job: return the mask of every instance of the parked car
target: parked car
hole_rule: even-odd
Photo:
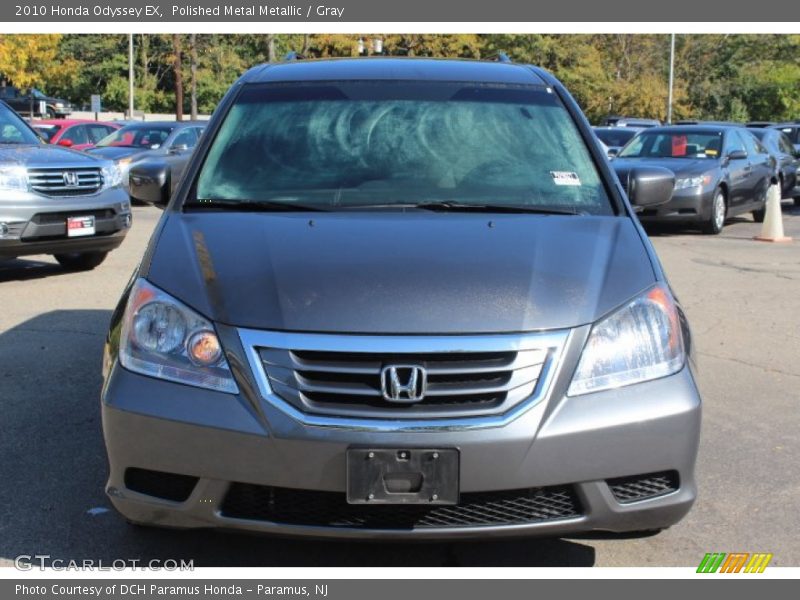
[[[605,119],[603,126],[614,127],[628,127],[647,128],[661,126],[662,124],[660,120],[656,119],[631,117],[615,116],[610,116]]]
[[[86,150],[92,148],[95,144],[121,127],[115,123],[89,120],[67,119],[56,119],[54,120],[40,120],[31,122],[32,127],[44,138],[47,143],[56,144],[76,150]]]
[[[643,128],[637,127],[598,127],[596,125],[593,129],[598,138],[604,143],[608,150],[608,155],[610,159],[618,154],[619,150],[635,136],[638,132],[643,130]]]
[[[64,118],[73,112],[73,105],[66,100],[49,96],[35,88],[24,90],[11,86],[0,86],[0,99],[20,114],[37,117],[45,117],[49,119]]]
[[[123,127],[100,141],[88,152],[115,161],[121,170],[125,187],[128,188],[128,173],[131,165],[144,160],[156,160],[168,166],[171,181],[177,182],[182,174],[206,124],[199,121],[156,121],[132,123]]]
[[[106,347],[102,419],[111,472],[106,489],[113,505],[131,522],[148,525],[235,529],[309,536],[424,539],[660,529],[676,522],[689,510],[696,493],[694,473],[702,404],[693,378],[690,333],[658,260],[576,102],[552,75],[535,67],[504,62],[380,58],[290,62],[252,69],[236,83],[218,106],[141,262],[113,315]],[[643,167],[631,175],[631,203],[648,206],[669,200],[675,176],[667,169]],[[163,205],[162,170],[151,165],[131,168],[131,194]]]
[[[800,121],[796,121],[792,122],[788,122],[780,123],[770,126],[770,128],[777,129],[786,135],[797,150],[800,151]]]
[[[751,129],[754,128],[766,128],[775,125],[775,122],[771,121],[752,121],[745,124],[746,127]]]
[[[4,103],[0,102],[0,259],[39,254],[51,254],[66,268],[76,270],[92,269],[102,263],[108,253],[121,244],[131,224],[130,204],[126,193],[122,190],[119,170],[112,162],[59,146],[45,144],[27,123]]]
[[[767,190],[770,184],[777,181],[775,162],[766,149],[746,128],[721,125],[688,125],[654,128],[640,133],[620,151],[612,164],[623,182],[633,169],[645,166],[658,166],[671,169],[676,175],[675,190],[669,203],[640,211],[639,218],[644,222],[684,222],[698,224],[706,234],[720,234],[727,218],[750,211],[757,222],[763,222]]]
[[[800,205],[800,193],[796,189],[799,183],[797,174],[800,163],[800,152],[792,144],[788,137],[779,130],[770,128],[757,128],[749,130],[766,148],[771,154],[775,160],[778,180],[780,185],[782,197],[788,199],[794,198],[795,203]]]

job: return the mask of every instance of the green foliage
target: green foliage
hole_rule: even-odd
[[[536,64],[555,73],[577,99],[590,119],[596,121],[611,113],[665,119],[667,108],[669,53],[669,35],[596,34],[584,35],[526,34],[390,34],[266,34],[196,35],[198,108],[201,113],[210,113],[235,79],[251,66],[273,59],[280,60],[291,50],[312,58],[358,56],[360,38],[370,54],[374,37],[383,41],[383,54],[395,56],[486,58],[504,51],[515,61]],[[725,35],[677,35],[673,103],[673,118],[782,120],[800,118],[800,35]],[[91,94],[101,94],[106,108],[123,111],[128,105],[128,36],[115,34],[69,35],[0,35],[0,73],[8,82],[23,86],[34,85],[83,105]],[[174,112],[175,52],[171,34],[135,35],[135,73],[136,109],[151,112]],[[181,35],[185,113],[190,103],[190,36]]]

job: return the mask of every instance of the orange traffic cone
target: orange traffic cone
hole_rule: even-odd
[[[780,199],[781,193],[778,185],[771,185],[768,190],[766,204],[766,212],[760,235],[754,237],[755,240],[769,242],[791,242],[793,238],[784,236],[781,205]]]

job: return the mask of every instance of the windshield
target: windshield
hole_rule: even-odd
[[[146,149],[155,149],[160,147],[166,140],[174,128],[169,126],[143,126],[138,124],[131,126],[127,126],[120,129],[99,141],[95,146],[100,147],[114,146],[118,147],[132,147]]]
[[[631,139],[636,135],[637,131],[623,128],[614,128],[612,129],[599,129],[595,130],[597,137],[605,144],[610,147],[622,147]]]
[[[0,144],[42,144],[41,140],[16,113],[4,107],[0,107]]]
[[[445,202],[546,207],[599,214],[614,214],[590,154],[572,119],[555,95],[539,87],[474,86],[457,83],[387,82],[383,81],[250,86],[239,95],[217,134],[196,182],[197,201],[294,203],[324,208],[399,205]]]
[[[722,147],[722,132],[714,131],[672,130],[668,131],[660,131],[642,132],[620,151],[618,156],[624,158],[697,158],[714,159],[719,158]]]

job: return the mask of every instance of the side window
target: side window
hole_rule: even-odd
[[[197,128],[193,128],[195,132],[196,138],[196,140],[195,144],[198,142],[201,137],[204,130],[204,128],[202,127],[195,127]]]
[[[788,154],[794,154],[795,150],[788,138],[783,134],[778,133],[778,146],[781,152]]]
[[[114,128],[103,125],[88,125],[86,127],[88,131],[88,143],[96,143],[108,135],[114,132]]]
[[[748,154],[752,156],[759,154],[766,154],[766,151],[757,139],[753,135],[748,132],[737,132],[743,140]]]
[[[171,145],[172,147],[185,146],[190,149],[196,145],[197,139],[195,128],[187,128],[176,135]]]
[[[61,139],[71,141],[73,145],[88,144],[87,132],[85,126],[78,125],[68,128],[67,131],[62,135]]]
[[[785,134],[793,144],[798,144],[798,129],[791,127],[787,127],[785,128],[781,128],[781,132]]]
[[[725,143],[725,148],[724,153],[726,156],[735,151],[741,151],[747,153],[747,149],[738,132],[732,130],[727,133]]]

